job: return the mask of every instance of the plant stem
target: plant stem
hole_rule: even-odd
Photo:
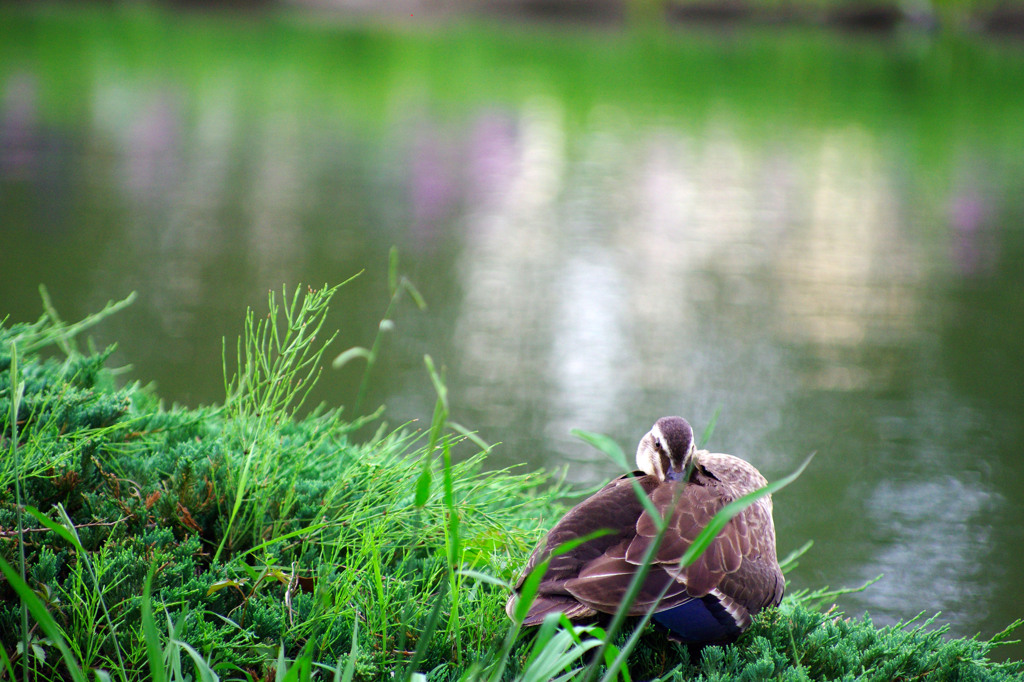
[[[15,462],[16,513],[17,517],[20,575],[22,581],[26,583],[26,559],[24,537],[23,509],[20,452],[18,445],[18,417],[20,402],[24,389],[24,384],[18,380],[18,358],[17,345],[13,340],[10,345],[11,352],[10,383],[12,390],[11,413],[11,439],[12,457]],[[24,681],[29,682],[29,642],[28,609],[27,604],[22,601],[21,616],[22,638],[22,660]]]

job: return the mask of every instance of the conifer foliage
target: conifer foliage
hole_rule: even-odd
[[[266,679],[270,676],[345,680],[570,679],[586,662],[586,641],[573,631],[512,639],[503,608],[510,582],[568,492],[541,474],[483,470],[484,453],[462,428],[447,428],[443,386],[429,435],[380,427],[376,434],[355,439],[352,432],[365,423],[344,421],[339,410],[323,407],[299,412],[331,335],[322,332],[323,317],[335,287],[270,297],[268,313],[247,316],[235,363],[225,362],[225,405],[194,409],[164,406],[152,392],[135,384],[120,387],[108,366],[111,350],[79,352],[75,335],[130,301],[119,302],[78,324],[64,324],[52,309],[36,323],[0,325],[0,680]],[[1022,663],[994,664],[986,658],[996,641],[952,640],[923,626],[882,628],[811,608],[815,595],[804,595],[762,615],[741,642],[725,648],[710,647],[694,657],[653,630],[645,631],[629,661],[631,679],[701,680],[764,679],[1022,679]]]

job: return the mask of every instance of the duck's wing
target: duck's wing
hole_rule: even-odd
[[[735,572],[724,575],[716,590],[729,597],[732,601],[746,609],[751,614],[755,614],[767,606],[777,606],[783,597],[785,584],[784,577],[775,558],[758,557],[746,558],[739,569]]]
[[[648,495],[654,506],[669,522],[636,598],[630,605],[630,615],[643,614],[652,607],[664,611],[706,596],[722,582],[723,577],[739,570],[751,547],[751,529],[747,518],[736,517],[695,562],[688,567],[679,567],[679,561],[696,537],[719,510],[737,497],[727,485],[660,484]],[[614,612],[625,595],[649,548],[657,538],[657,524],[642,507],[637,518],[635,532],[629,542],[614,545],[579,568],[577,576],[564,582],[562,587],[580,602],[602,612]],[[774,536],[772,536],[772,557],[774,557]]]
[[[638,566],[629,562],[623,556],[613,556],[608,553],[587,564],[576,578],[565,581],[564,587],[577,601],[599,612],[610,613],[616,612],[627,593],[638,570]],[[685,586],[674,579],[662,566],[654,564],[650,568],[629,606],[628,615],[642,615],[657,605],[659,610],[679,605],[693,599],[686,592]]]
[[[650,495],[654,506],[664,514],[671,510],[668,527],[656,554],[655,561],[684,586],[691,597],[703,597],[715,590],[740,603],[753,614],[768,603],[777,603],[781,596],[781,574],[777,565],[774,528],[769,497],[758,500],[731,520],[696,561],[688,566],[680,566],[679,561],[688,548],[717,512],[750,490],[706,476],[699,485],[695,483],[661,486]],[[646,551],[657,535],[657,524],[646,512],[637,523],[637,535],[626,551],[625,561],[639,565]]]
[[[516,585],[516,591],[508,601],[506,611],[512,616],[524,579],[546,560],[550,560],[524,624],[529,625],[539,624],[548,613],[563,612],[570,618],[580,618],[595,614],[595,608],[578,600],[566,587],[566,582],[577,578],[585,567],[605,556],[624,556],[626,549],[636,535],[636,522],[644,509],[630,478],[634,477],[644,494],[649,494],[658,484],[657,478],[636,472],[616,479],[569,511],[552,529],[531,556]],[[554,553],[564,543],[606,529],[607,534],[594,538],[563,553]]]

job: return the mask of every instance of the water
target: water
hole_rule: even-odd
[[[575,427],[610,434],[629,451],[659,415],[682,414],[700,431],[720,412],[710,447],[747,457],[773,480],[817,452],[805,476],[775,498],[780,553],[815,542],[791,577],[792,587],[855,586],[884,573],[877,585],[838,600],[845,612],[887,623],[939,611],[953,634],[990,636],[1021,615],[1024,598],[1024,462],[1024,296],[1024,56],[1018,46],[909,35],[881,39],[798,32],[627,34],[524,30],[511,34],[480,26],[363,28],[278,16],[254,19],[104,10],[49,14],[6,8],[0,30],[0,300],[13,320],[35,319],[42,311],[36,285],[45,283],[64,318],[78,318],[136,290],[138,302],[91,332],[96,344],[118,343],[114,361],[133,365],[125,380],[153,381],[165,400],[194,406],[222,400],[221,343],[239,335],[246,305],[264,310],[267,290],[358,277],[338,294],[330,322],[342,330],[333,351],[371,343],[387,304],[386,261],[392,244],[430,309],[400,302],[366,405],[386,404],[388,423],[428,422],[435,396],[421,359],[426,352],[446,368],[454,418],[494,443],[493,466],[561,467],[581,488],[607,480],[615,467],[568,434]],[[362,369],[356,364],[326,372],[315,399],[351,409]],[[999,655],[1021,658],[1024,648],[1014,645]]]

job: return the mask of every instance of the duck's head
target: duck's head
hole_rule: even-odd
[[[637,466],[646,473],[657,477],[663,481],[681,480],[685,478],[690,461],[695,449],[692,429],[689,423],[681,417],[672,416],[659,419],[652,428],[641,440],[638,447],[636,457]]]

